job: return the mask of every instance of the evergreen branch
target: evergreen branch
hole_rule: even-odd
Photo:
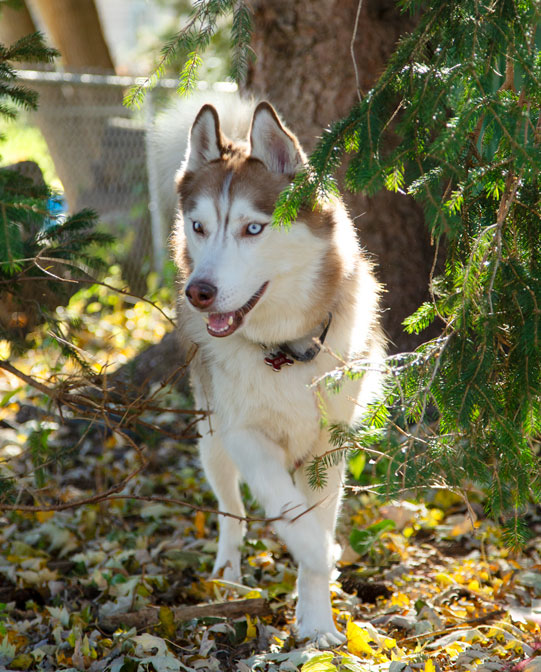
[[[8,48],[0,44],[0,63],[5,61],[34,62],[48,63],[52,61],[61,54],[55,49],[47,46],[44,36],[40,31],[23,36]]]
[[[197,73],[202,63],[202,60],[197,51],[193,51],[188,56],[179,77],[179,84],[177,90],[180,95],[186,95],[194,89],[197,82]]]
[[[216,23],[218,18],[232,9],[235,0],[198,0],[193,3],[193,8],[189,19],[186,25],[164,45],[158,64],[142,83],[132,88],[125,97],[124,104],[129,107],[140,107],[147,92],[154,88],[165,72],[165,68],[181,50],[187,51],[188,55],[180,74],[179,92],[184,95],[193,89],[196,81],[196,74],[201,62],[200,53],[207,47],[217,28]]]
[[[233,12],[233,19],[231,31],[231,37],[233,48],[233,54],[231,74],[232,79],[239,83],[243,83],[246,77],[248,64],[248,55],[251,54],[249,45],[253,28],[251,11],[244,0],[236,0],[235,6]]]

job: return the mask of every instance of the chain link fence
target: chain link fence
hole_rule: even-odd
[[[164,162],[153,141],[155,120],[160,111],[175,105],[180,115],[184,106],[175,94],[178,83],[172,79],[162,79],[154,90],[148,92],[141,110],[127,109],[122,103],[126,90],[144,79],[104,74],[31,70],[19,70],[18,77],[39,94],[39,109],[27,115],[29,123],[37,126],[45,138],[58,175],[63,186],[67,209],[71,212],[87,207],[98,211],[103,226],[124,243],[121,261],[124,278],[134,292],[145,291],[145,276],[152,270],[161,273],[168,256],[167,242],[173,218],[172,205],[175,199],[163,196],[174,190],[174,170],[179,167],[182,157]],[[234,90],[230,83],[214,84],[213,89],[223,92]],[[187,114],[193,114],[193,105],[187,104]]]

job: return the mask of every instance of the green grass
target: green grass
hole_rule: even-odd
[[[22,113],[13,121],[0,120],[0,134],[3,138],[0,142],[0,166],[10,165],[19,161],[28,160],[35,161],[39,166],[48,185],[56,190],[64,190],[57,174],[45,140],[39,129],[31,124],[29,115]]]

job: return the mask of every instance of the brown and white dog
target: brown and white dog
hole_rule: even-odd
[[[212,411],[199,444],[203,466],[222,511],[245,516],[238,481],[245,481],[270,518],[278,518],[274,526],[298,564],[297,636],[315,639],[321,647],[336,645],[345,639],[333,622],[329,592],[329,580],[335,554],[334,531],[342,492],[343,464],[329,468],[325,488],[314,491],[309,485],[305,467],[312,459],[330,449],[328,427],[336,423],[352,424],[378,388],[380,376],[374,368],[358,379],[345,381],[338,394],[327,394],[324,386],[311,384],[338,365],[333,353],[348,361],[358,356],[377,363],[383,356],[383,338],[379,327],[378,290],[370,265],[359,248],[352,223],[340,199],[301,212],[289,230],[269,225],[278,195],[304,165],[305,157],[296,137],[284,127],[270,103],[262,102],[256,106],[244,137],[229,139],[222,133],[220,116],[213,105],[202,106],[191,129],[185,161],[177,178],[181,209],[173,239],[174,253],[183,281],[179,320],[184,342],[193,341],[199,348],[190,370],[197,406]],[[240,549],[246,525],[233,518],[222,518],[214,571],[235,582],[241,578]]]

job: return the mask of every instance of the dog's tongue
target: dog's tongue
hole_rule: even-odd
[[[232,311],[227,313],[209,313],[208,316],[207,330],[210,335],[218,337],[227,336],[234,332],[238,327],[242,321],[242,317],[238,315],[238,311]]]

